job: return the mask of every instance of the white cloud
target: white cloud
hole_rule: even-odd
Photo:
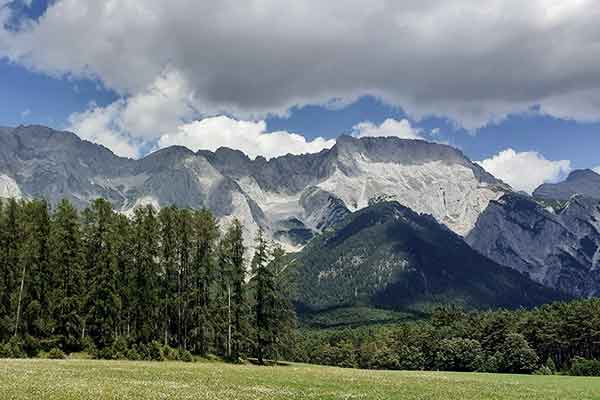
[[[75,132],[82,138],[105,146],[120,156],[134,158],[139,156],[139,150],[138,143],[126,133],[122,131],[122,127],[118,126],[118,122],[122,111],[126,106],[126,102],[121,101],[110,104],[108,107],[94,107],[84,112],[74,114],[69,117],[70,126],[68,130]]]
[[[104,107],[93,105],[86,111],[72,114],[69,118],[70,125],[68,129],[76,133],[83,138],[106,146],[119,155],[129,157],[136,157],[142,155],[139,148],[148,146],[166,133],[174,132],[182,124],[191,121],[196,112],[193,105],[194,100],[189,94],[187,84],[180,74],[171,70],[166,70],[158,76],[148,87],[136,94],[125,99],[118,100]]]
[[[544,112],[558,117],[600,121],[600,70],[597,66],[600,50],[597,39],[600,35],[600,8],[595,0],[558,1],[554,0],[465,0],[348,1],[296,0],[292,5],[276,0],[247,1],[169,0],[62,0],[53,3],[39,20],[23,24],[18,33],[0,28],[0,56],[49,74],[95,77],[127,98],[140,95],[156,84],[167,68],[184,83],[176,90],[184,102],[206,115],[228,114],[244,119],[259,119],[270,113],[284,114],[292,105],[322,104],[336,98],[341,105],[364,94],[373,94],[406,110],[414,120],[430,114],[447,117],[468,128],[475,128],[536,105]],[[0,25],[10,17],[8,7],[0,8]],[[144,132],[152,123],[131,124]],[[139,106],[152,109],[152,105],[144,103]]]
[[[422,137],[420,129],[413,128],[407,119],[398,120],[392,119],[387,119],[379,125],[374,124],[368,121],[362,122],[354,126],[352,134],[356,137],[387,137],[392,136],[404,139],[416,139],[427,140]]]
[[[202,149],[214,151],[220,147],[227,147],[241,150],[250,157],[254,158],[259,155],[270,158],[288,154],[316,153],[335,144],[335,140],[327,140],[320,137],[308,142],[303,136],[283,131],[267,132],[265,121],[242,121],[223,116],[216,116],[180,125],[175,133],[162,135],[157,143],[160,148],[175,145],[182,145],[195,151]]]
[[[598,167],[593,168],[593,172],[594,171],[599,174],[600,174],[600,166],[596,166]]]
[[[516,190],[531,193],[542,183],[556,181],[565,177],[571,170],[571,165],[569,160],[564,160],[554,161],[545,159],[540,153],[534,151],[524,152],[516,152],[513,149],[509,148],[488,159],[478,162],[484,169],[496,177],[511,185]]]
[[[27,117],[31,114],[31,110],[30,109],[26,109],[21,112],[21,118],[23,119]]]

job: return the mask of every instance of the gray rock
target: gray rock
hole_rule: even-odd
[[[184,147],[175,146],[157,151],[139,160],[118,157],[105,147],[80,139],[73,133],[57,131],[41,126],[22,126],[0,129],[0,190],[4,193],[18,193],[25,197],[43,197],[54,205],[63,197],[82,209],[97,197],[107,198],[119,212],[131,213],[135,206],[150,204],[160,207],[167,205],[195,208],[208,207],[225,223],[237,216],[248,228],[247,235],[252,236],[260,226],[270,237],[289,238],[290,248],[298,248],[315,234],[334,225],[351,211],[355,211],[378,199],[397,200],[419,212],[430,213],[461,235],[468,232],[490,199],[495,199],[510,188],[467,159],[461,152],[449,146],[421,141],[392,138],[357,138],[341,136],[334,147],[316,154],[288,155],[267,160],[261,157],[252,160],[240,151],[220,147],[216,152],[202,151],[195,153]],[[283,228],[290,218],[302,222],[302,227]]]
[[[514,194],[507,194],[497,201],[492,201],[476,223],[475,227],[465,239],[476,250],[500,264],[505,265],[527,274],[535,281],[575,296],[596,296],[600,294],[600,209],[600,201],[579,195],[573,197],[559,209],[554,210],[541,204],[531,197]]]
[[[568,200],[574,195],[579,194],[596,199],[600,199],[600,175],[589,169],[572,171],[565,181],[557,183],[549,183],[539,186],[533,193],[533,197],[550,200]]]

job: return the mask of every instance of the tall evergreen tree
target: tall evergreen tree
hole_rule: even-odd
[[[114,225],[113,230],[116,261],[117,276],[116,280],[117,284],[118,295],[121,301],[121,308],[118,315],[119,327],[119,335],[123,335],[129,337],[131,334],[131,319],[134,314],[134,308],[136,291],[135,282],[135,273],[133,259],[133,250],[134,246],[133,241],[132,225],[130,220],[124,214],[116,214],[114,217]]]
[[[176,210],[176,235],[177,273],[176,298],[175,303],[177,314],[176,341],[177,345],[181,348],[187,349],[189,341],[188,333],[189,324],[192,320],[190,311],[192,306],[193,291],[192,282],[192,257],[193,251],[192,247],[193,235],[193,215],[191,211],[186,209]]]
[[[19,319],[24,333],[37,337],[48,334],[51,327],[48,310],[49,308],[47,292],[49,279],[49,239],[50,223],[47,203],[42,200],[33,200],[22,205],[22,215],[23,237],[21,245],[19,261],[24,273],[22,277],[23,289],[21,296],[21,307],[19,307]]]
[[[18,300],[19,276],[19,245],[22,240],[22,232],[20,224],[20,218],[21,208],[18,202],[13,199],[9,199],[5,207],[3,222],[3,229],[2,264],[3,284],[4,290],[0,295],[0,301],[3,311],[0,329],[4,338],[10,337],[14,333],[16,310],[16,304]]]
[[[176,225],[176,211],[174,207],[167,207],[160,210],[158,218],[160,222],[160,295],[162,328],[164,345],[171,343],[170,337],[177,320],[176,311],[177,266]]]
[[[82,299],[84,291],[83,268],[83,263],[80,226],[77,212],[67,200],[63,200],[59,204],[52,218],[50,233],[50,249],[51,281],[50,309],[55,325],[54,333],[59,337],[61,345],[67,351],[78,348],[80,340],[84,333],[82,323]]]
[[[7,258],[7,242],[8,238],[6,225],[7,221],[5,202],[0,198],[0,342],[5,340],[9,337],[10,323],[9,314],[10,310],[9,291],[9,274]]]
[[[271,332],[270,341],[267,348],[270,354],[277,359],[287,349],[293,347],[294,334],[296,327],[296,315],[293,303],[292,304],[294,274],[288,271],[290,263],[285,257],[286,253],[279,244],[273,244],[271,258],[270,262],[268,266],[273,280],[271,323]]]
[[[191,312],[190,321],[193,327],[190,331],[192,339],[195,345],[194,347],[201,355],[209,352],[212,343],[216,340],[215,333],[219,326],[223,326],[225,308],[219,309],[220,299],[224,299],[223,293],[226,288],[225,280],[229,278],[229,270],[227,262],[224,258],[220,258],[218,275],[216,269],[217,239],[219,235],[217,222],[208,210],[193,211],[193,254],[190,274],[191,282],[191,287],[189,303]],[[219,253],[225,253],[224,249],[220,249]],[[220,283],[217,288],[217,275]]]
[[[160,291],[159,238],[160,232],[155,210],[151,205],[135,209],[134,222],[134,261],[136,296],[135,294],[134,317],[135,329],[137,338],[143,342],[160,339],[162,326],[160,322]]]
[[[243,355],[247,341],[247,316],[249,312],[248,306],[246,300],[245,286],[246,280],[246,269],[244,260],[245,248],[243,241],[243,228],[239,220],[235,219],[227,231],[226,240],[228,241],[229,259],[231,273],[230,294],[228,297],[230,299],[229,306],[231,310],[231,325],[232,331],[231,336],[230,355],[233,359],[237,359]]]
[[[94,341],[99,347],[106,347],[112,344],[118,334],[118,317],[121,307],[121,302],[117,288],[118,263],[114,221],[114,215],[111,204],[101,198],[92,203],[91,207],[87,211],[90,226],[86,227],[85,254],[89,258],[86,263],[88,267],[87,273],[89,289],[86,305],[86,328]]]
[[[264,364],[264,355],[267,348],[272,341],[271,323],[273,322],[274,300],[274,277],[269,265],[269,256],[267,243],[264,237],[262,229],[260,229],[257,234],[255,252],[252,260],[251,271],[253,275],[252,280],[255,290],[255,300],[254,309],[256,329],[256,351],[259,364]]]

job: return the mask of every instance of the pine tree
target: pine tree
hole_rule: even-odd
[[[163,326],[163,340],[165,345],[170,344],[170,337],[173,330],[173,325],[177,318],[174,310],[176,307],[176,298],[175,294],[177,274],[176,256],[176,210],[172,207],[168,207],[160,210],[158,218],[160,222],[160,290],[161,318]]]
[[[160,231],[154,208],[150,206],[135,209],[134,222],[134,261],[136,296],[135,294],[134,317],[136,336],[142,342],[147,343],[160,338],[162,325],[159,323],[160,317],[160,274],[158,261],[159,257],[159,249],[158,242]]]
[[[296,313],[292,302],[294,275],[288,271],[289,263],[285,256],[285,252],[280,245],[273,244],[271,260],[269,266],[270,272],[273,278],[273,307],[271,325],[271,341],[269,344],[269,350],[277,360],[280,354],[293,346],[294,333],[296,328]]]
[[[232,331],[231,336],[230,355],[232,359],[236,360],[241,357],[247,340],[247,322],[246,317],[249,311],[247,306],[245,292],[246,271],[244,260],[245,249],[243,241],[243,229],[239,220],[234,219],[227,233],[227,239],[229,243],[229,259],[231,274],[230,295],[228,292],[228,298],[230,298],[231,320],[231,327]]]
[[[62,348],[68,351],[78,348],[81,338],[84,334],[81,314],[83,293],[83,262],[80,225],[77,212],[67,200],[63,200],[59,204],[52,217],[50,236],[51,292],[50,303],[50,309],[55,327],[54,332],[60,339]]]
[[[192,263],[193,219],[193,215],[191,211],[186,209],[176,211],[176,242],[177,264],[177,284],[175,305],[177,313],[176,342],[179,347],[187,350],[189,341],[188,335],[189,323],[192,322],[190,310],[193,305],[191,301],[193,297],[192,279],[191,270]]]
[[[215,260],[217,251],[216,244],[219,234],[218,226],[212,214],[206,210],[193,212],[193,254],[190,275],[191,284],[188,293],[191,314],[189,320],[192,327],[190,330],[191,338],[195,344],[194,348],[201,354],[208,354],[212,341],[216,340],[214,332],[223,320],[223,308],[219,309],[219,299],[225,298],[222,296],[213,301],[217,290],[221,295],[225,286],[224,281],[229,274],[226,262],[220,258],[219,266],[220,290],[217,289],[216,281]]]
[[[7,220],[5,202],[0,198],[0,342],[6,341],[9,336],[9,329],[10,323],[8,315],[10,311],[9,290],[9,274],[7,256],[7,247],[8,237],[6,224]]]
[[[272,340],[271,324],[273,319],[274,292],[274,278],[268,264],[269,258],[267,243],[264,237],[262,229],[259,229],[256,240],[256,246],[251,269],[253,276],[252,281],[255,287],[255,302],[254,306],[256,330],[256,346],[257,356],[259,364],[264,364],[264,353]]]
[[[13,199],[9,199],[5,207],[2,227],[3,229],[2,257],[2,270],[3,286],[4,290],[0,294],[0,301],[2,310],[0,331],[5,339],[14,334],[16,310],[16,304],[18,300],[19,276],[19,244],[22,240],[22,233],[20,222],[21,207],[17,201]]]
[[[90,225],[86,228],[85,253],[89,258],[86,263],[89,269],[87,270],[89,290],[86,306],[86,328],[90,336],[98,347],[103,348],[110,346],[118,335],[118,317],[121,307],[121,301],[118,293],[116,280],[118,269],[116,241],[114,223],[114,215],[111,204],[101,198],[92,203],[91,208],[87,210]]]
[[[49,333],[50,326],[48,310],[47,285],[50,278],[49,273],[49,237],[50,223],[47,203],[42,200],[34,200],[24,204],[22,213],[23,239],[21,245],[19,261],[24,271],[23,280],[23,288],[19,318],[22,325],[22,333],[36,337],[40,337]]]
[[[131,333],[131,321],[134,311],[133,306],[136,293],[135,282],[135,273],[133,261],[133,237],[131,221],[125,215],[117,214],[114,217],[113,230],[116,262],[117,276],[116,280],[117,284],[118,295],[121,301],[121,308],[118,315],[119,335],[129,337]]]

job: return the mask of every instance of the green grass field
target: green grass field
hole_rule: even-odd
[[[506,399],[575,400],[600,399],[600,379],[562,376],[526,376],[491,374],[430,372],[365,371],[293,364],[275,367],[260,367],[249,365],[232,365],[215,362],[184,363],[77,360],[0,360],[0,400],[23,399],[205,399],[210,400],[251,399],[430,399],[457,400]]]

